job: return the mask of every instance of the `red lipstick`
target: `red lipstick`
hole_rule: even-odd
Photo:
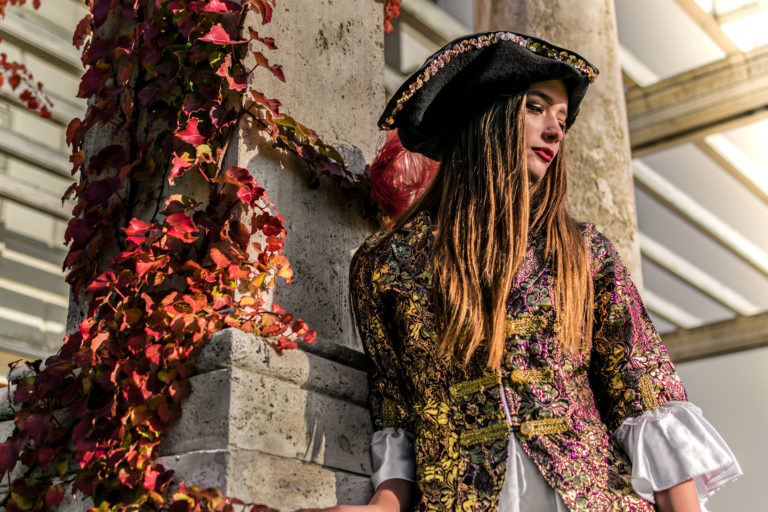
[[[546,147],[535,147],[531,150],[547,162],[550,162],[554,156],[554,152],[550,149]]]

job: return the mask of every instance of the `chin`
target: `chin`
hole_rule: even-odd
[[[538,169],[529,167],[528,169],[529,179],[531,183],[535,183],[540,181],[544,176],[546,172],[546,169]]]

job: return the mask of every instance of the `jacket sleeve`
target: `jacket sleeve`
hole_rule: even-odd
[[[370,238],[353,256],[350,269],[350,293],[352,306],[364,350],[368,358],[367,374],[368,378],[369,394],[368,398],[373,426],[375,431],[390,427],[401,428],[411,431],[409,402],[401,391],[403,382],[399,356],[394,349],[390,333],[391,329],[382,306],[374,278],[380,275],[387,270],[375,266],[371,251],[372,242]]]
[[[612,243],[592,226],[588,226],[586,232],[591,250],[592,270],[594,289],[594,324],[590,368],[590,377],[598,409],[609,428],[612,432],[627,419],[641,415],[646,411],[653,410],[670,401],[687,401],[684,387],[627,271]]]

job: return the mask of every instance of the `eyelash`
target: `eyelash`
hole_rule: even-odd
[[[540,114],[543,113],[544,109],[539,105],[531,103],[527,103],[526,106],[527,109]],[[566,131],[566,127],[565,123],[561,122],[558,122],[560,126],[564,133]]]

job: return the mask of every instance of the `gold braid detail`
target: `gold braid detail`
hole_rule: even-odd
[[[481,392],[490,387],[495,386],[501,383],[501,373],[491,373],[479,378],[460,382],[450,386],[449,390],[450,394],[454,399],[463,397],[474,393]]]
[[[549,435],[566,431],[570,429],[569,420],[567,417],[555,417],[553,418],[547,418],[536,420],[532,420],[524,422],[520,425],[520,433],[527,439],[534,436]]]
[[[465,447],[490,441],[499,439],[506,438],[509,432],[509,428],[505,422],[498,422],[492,424],[487,427],[470,430],[461,433],[459,440],[460,444]]]
[[[654,410],[660,407],[656,393],[650,377],[646,374],[639,377],[639,386],[641,395],[641,399],[646,408],[650,410]]]
[[[508,317],[506,320],[505,332],[507,336],[514,335],[524,336],[526,337],[543,328],[546,323],[545,319],[541,317],[532,315],[526,315],[515,318]]]
[[[509,378],[512,384],[520,385],[527,384],[537,384],[543,382],[551,382],[553,374],[551,369],[547,368],[541,369],[515,369],[510,373]]]

